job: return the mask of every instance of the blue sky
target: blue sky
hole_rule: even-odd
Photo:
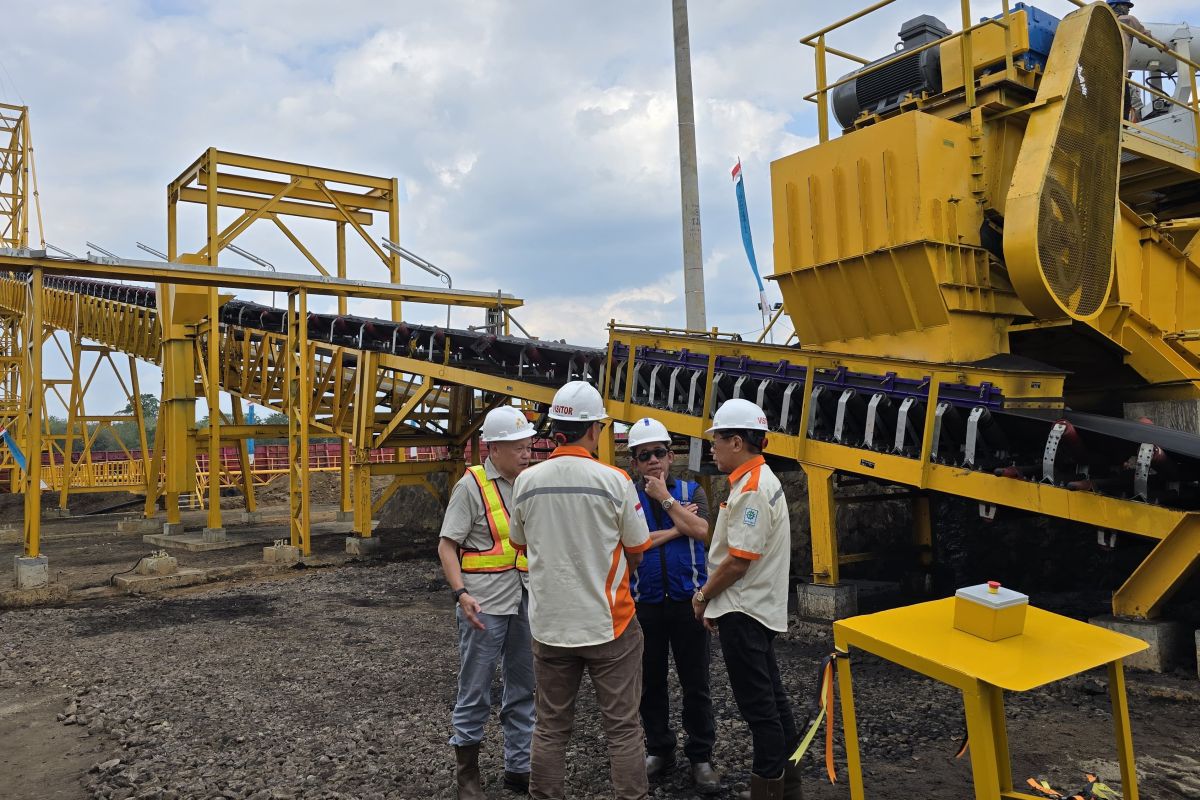
[[[441,3],[293,0],[22,1],[0,0],[8,18],[23,21],[0,55],[0,98],[30,105],[47,240],[80,254],[87,238],[123,255],[136,256],[135,240],[161,248],[165,242],[165,185],[208,147],[401,178],[401,242],[451,272],[458,288],[511,291],[527,301],[517,318],[536,335],[588,344],[603,344],[607,320],[660,325],[683,325],[678,161],[670,2],[615,0],[603,4],[552,0],[479,0]],[[690,14],[709,325],[745,333],[757,330],[756,289],[742,250],[729,168],[741,156],[761,270],[772,272],[769,163],[815,142],[815,107],[801,99],[812,87],[812,51],[797,40],[859,6],[773,0],[692,0]],[[872,58],[890,51],[901,22],[920,13],[935,13],[954,27],[958,3],[901,1],[833,42]],[[307,267],[273,227],[252,229],[239,243],[290,272]],[[1195,2],[1143,2],[1137,8],[1143,20],[1187,18],[1200,23]],[[351,251],[351,275],[379,279],[383,273],[363,245]],[[98,413],[121,406],[114,383],[101,382],[93,399]],[[199,215],[183,222],[181,249],[197,248],[202,234]],[[307,240],[318,257],[332,257],[333,230],[326,227]],[[405,316],[418,321],[444,320],[443,311],[409,306]],[[158,373],[148,366],[142,373],[144,390],[157,391]],[[431,284],[432,278],[410,267],[404,282]],[[1040,4],[1061,15],[1071,8],[1061,0]],[[455,322],[474,323],[481,312],[459,311]],[[976,1],[979,16],[1000,5]],[[351,311],[379,313],[367,302]],[[850,65],[833,63],[831,73],[842,74]],[[232,254],[228,266],[249,266]]]

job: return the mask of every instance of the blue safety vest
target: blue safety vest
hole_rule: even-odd
[[[631,583],[633,598],[640,603],[661,603],[668,597],[674,600],[690,600],[697,589],[702,588],[707,579],[705,543],[681,535],[658,547],[645,552]],[[661,503],[648,497],[640,486],[638,492],[650,531],[667,529],[674,526],[668,512],[662,508]],[[678,503],[691,502],[698,486],[697,482],[677,480],[668,490]]]

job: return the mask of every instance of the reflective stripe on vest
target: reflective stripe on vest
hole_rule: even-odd
[[[461,551],[460,561],[462,571],[470,573],[487,573],[502,572],[515,568],[521,571],[527,571],[526,555],[518,553],[509,541],[509,515],[496,484],[486,476],[485,466],[471,466],[467,471],[474,479],[479,489],[484,507],[484,512],[492,537],[492,547],[486,551]]]

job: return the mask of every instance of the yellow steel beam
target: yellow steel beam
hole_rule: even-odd
[[[271,180],[221,172],[218,176],[218,184],[225,190],[258,194],[269,197],[275,195],[288,186],[288,182]],[[368,210],[375,211],[389,211],[389,200],[378,196],[335,190],[331,190],[336,198],[348,209],[352,211]],[[293,179],[298,188],[290,189],[287,193],[292,199],[320,203],[326,203],[326,196],[315,188],[315,183],[310,179]],[[197,184],[204,187],[207,183],[207,173],[202,171],[196,178]]]
[[[315,166],[286,161],[217,150],[215,164],[303,177],[384,191],[390,190],[392,186],[392,179],[348,171]]]
[[[292,216],[336,222],[344,218],[341,212],[327,207],[285,200],[270,203],[269,199],[228,192],[219,192],[217,198],[220,206],[256,211],[269,204],[272,212]],[[179,201],[201,204],[206,202],[207,193],[205,189],[184,188],[179,190],[178,197]],[[371,225],[374,217],[367,212],[357,211],[349,211],[354,220],[364,225]]]

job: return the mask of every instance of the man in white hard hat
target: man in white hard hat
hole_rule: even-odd
[[[527,563],[509,541],[513,482],[529,463],[530,441],[536,430],[521,411],[506,404],[487,413],[480,434],[489,451],[485,464],[470,467],[453,488],[441,529],[438,554],[457,606],[460,664],[457,699],[452,716],[453,734],[449,742],[456,750],[458,797],[462,800],[483,800],[478,760],[485,724],[491,712],[491,687],[497,664],[502,667],[503,688],[500,716],[504,734],[504,785],[513,791],[528,792],[531,742],[534,725],[534,679],[528,609]]]
[[[538,685],[530,793],[533,798],[564,798],[566,747],[573,729],[576,700],[583,672],[589,672],[608,743],[612,784],[619,800],[641,800],[648,796],[644,746],[638,712],[642,674],[642,636],[629,586],[629,576],[652,543],[634,485],[625,471],[598,462],[594,456],[607,416],[600,392],[584,381],[566,383],[555,395],[550,410],[551,436],[559,445],[548,460],[523,472],[515,483],[510,540],[528,554],[530,585],[530,613],[535,671]]]
[[[789,513],[782,486],[762,456],[767,440],[768,422],[762,409],[746,399],[727,400],[714,415],[712,452],[718,468],[729,475],[729,498],[719,512],[709,552],[709,577],[706,585],[693,596],[695,616],[713,628],[719,625],[720,641],[734,698],[752,733],[753,757],[749,800],[801,800],[800,770],[787,759],[799,739],[788,699],[783,689],[773,647],[774,636],[787,630],[787,607],[791,544]]]
[[[667,774],[674,766],[677,739],[670,725],[669,665],[672,654],[682,693],[682,725],[688,737],[683,750],[690,763],[693,783],[699,792],[707,794],[721,791],[720,778],[710,762],[716,733],[709,684],[710,636],[702,623],[693,616],[691,601],[696,590],[702,588],[707,577],[705,549],[708,535],[708,501],[703,489],[696,482],[672,476],[671,437],[663,423],[648,417],[631,424],[627,442],[638,479],[636,483],[653,544],[633,576],[632,591],[645,640],[643,660],[643,685],[640,710],[646,741],[648,779],[653,782]]]

